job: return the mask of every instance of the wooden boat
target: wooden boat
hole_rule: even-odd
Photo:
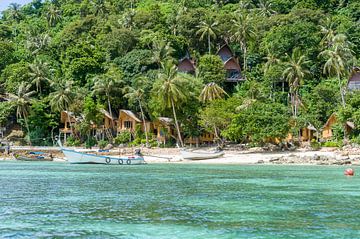
[[[125,164],[130,165],[134,165],[145,164],[144,158],[139,154],[138,155],[130,156],[117,157],[100,155],[85,153],[79,152],[74,150],[66,149],[63,148],[61,149],[65,156],[68,162],[72,163],[73,164],[112,164],[121,165]]]
[[[25,155],[17,155],[19,154],[14,155],[14,156],[16,160],[25,161],[53,161],[53,158],[52,154],[48,154],[41,152],[31,152]]]
[[[185,149],[179,151],[184,159],[195,160],[200,160],[211,159],[220,157],[224,155],[224,153],[222,150],[210,151],[193,151]]]

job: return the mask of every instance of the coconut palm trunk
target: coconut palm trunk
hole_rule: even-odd
[[[179,126],[176,114],[175,107],[173,99],[171,99],[171,102],[173,114],[175,122],[176,130],[177,130],[178,138],[180,142],[180,146],[183,147],[184,147],[184,146],[181,135]]]
[[[343,107],[345,108],[346,105],[344,93],[341,81],[341,77],[340,74],[337,75],[338,79],[340,92],[342,104]]]
[[[29,139],[29,145],[32,146],[30,133],[30,129],[28,123],[27,118],[24,114],[24,116],[23,119],[24,117],[25,127],[26,127]]]
[[[211,54],[211,42],[210,35],[208,32],[208,54]]]
[[[145,118],[142,106],[140,99],[138,99],[138,101],[142,117],[143,124],[144,128],[144,131],[146,140],[146,144],[147,148],[149,146],[149,142],[148,135],[147,126],[145,120]]]

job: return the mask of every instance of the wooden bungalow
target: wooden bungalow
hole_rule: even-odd
[[[178,71],[183,73],[192,74],[190,75],[195,75],[195,73],[196,69],[194,60],[189,57],[185,57],[181,59],[180,59],[178,63]]]
[[[333,126],[338,123],[336,113],[333,113],[329,118],[325,124],[322,129],[322,137],[323,139],[328,140],[332,138],[333,134]],[[348,135],[355,127],[354,123],[349,121],[347,121],[345,125],[346,131]]]
[[[214,143],[215,135],[211,133],[206,133],[206,132],[197,137],[189,137],[184,139],[185,144],[192,144],[196,145],[203,144],[210,144]]]
[[[119,115],[117,127],[117,132],[127,131],[126,130],[131,132],[134,133],[137,127],[141,127],[140,128],[143,132],[145,131],[143,122],[138,115],[129,110],[120,110]],[[152,126],[151,122],[147,121],[145,122],[146,124],[147,132],[151,132]]]
[[[349,91],[358,90],[360,90],[360,67],[355,67],[352,72],[348,81],[347,87]]]
[[[220,57],[224,64],[224,67],[227,73],[226,77],[226,81],[229,82],[238,82],[244,80],[241,76],[241,68],[238,59],[235,57],[233,52],[228,44],[225,44],[218,50],[217,55]]]
[[[100,113],[103,115],[101,123],[98,125],[93,124],[92,127],[95,133],[94,134],[95,137],[99,139],[105,139],[105,137],[109,139],[110,140],[112,140],[114,135],[116,135],[117,131],[117,124],[118,122],[117,117],[111,114],[107,111],[101,108]]]
[[[155,136],[157,141],[164,144],[171,138],[176,138],[175,134],[176,134],[173,124],[173,120],[172,118],[162,117],[158,117],[153,123],[153,132]]]
[[[74,132],[74,124],[78,122],[80,119],[80,118],[75,116],[73,112],[67,111],[62,111],[61,114],[60,121],[62,125],[62,128],[60,128],[60,133],[64,134],[64,142],[66,142],[67,137],[72,135]]]

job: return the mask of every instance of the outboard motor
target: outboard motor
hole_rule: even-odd
[[[136,148],[134,154],[137,156],[142,156],[141,149],[137,148],[137,150]]]

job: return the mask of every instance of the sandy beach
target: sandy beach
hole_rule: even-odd
[[[305,149],[299,149],[292,151],[264,151],[256,149],[240,150],[225,150],[224,156],[219,158],[203,160],[185,160],[181,157],[179,149],[175,148],[142,148],[141,151],[144,156],[145,161],[150,164],[162,163],[193,164],[237,164],[241,165],[256,164],[294,164],[323,165],[360,165],[360,153],[356,150],[341,150],[333,148],[325,148],[316,151]],[[54,162],[66,162],[64,156],[57,147],[12,147],[12,153],[22,154],[31,151],[42,151],[52,153],[54,157]],[[99,154],[116,156],[131,155],[135,148],[115,148],[107,152],[101,153]],[[78,148],[73,148],[78,151],[94,153],[99,152],[97,148],[90,149]],[[10,155],[1,155],[0,160],[14,160],[14,158]]]

